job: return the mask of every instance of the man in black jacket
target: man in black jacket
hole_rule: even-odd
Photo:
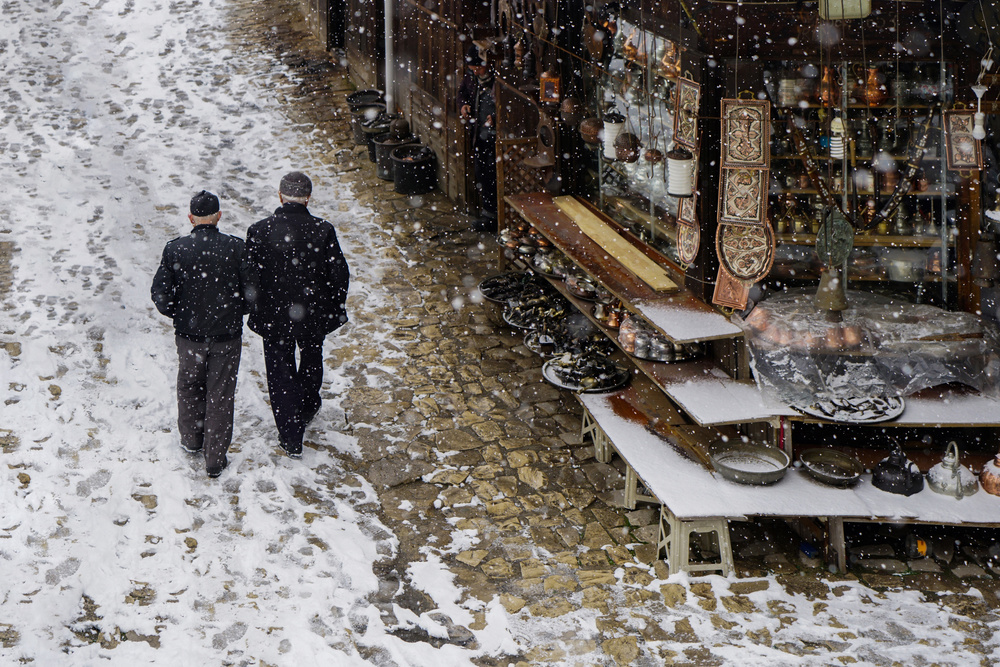
[[[218,197],[204,190],[192,197],[188,218],[193,226],[191,233],[166,243],[151,289],[151,297],[159,312],[173,319],[179,364],[177,381],[178,425],[182,447],[191,454],[204,451],[208,476],[217,478],[228,464],[227,454],[233,431],[234,397],[241,351],[241,338],[246,305],[244,294],[247,282],[244,240],[219,232],[217,224],[221,216]]]
[[[349,270],[332,224],[308,213],[307,206],[312,190],[311,180],[302,172],[291,172],[281,179],[279,190],[280,207],[271,216],[252,225],[247,233],[247,250],[251,280],[249,328],[262,336],[269,396],[281,447],[292,458],[300,458],[305,428],[319,410],[321,403],[320,391],[323,377],[323,344],[325,336],[347,322],[345,303],[349,284]]]

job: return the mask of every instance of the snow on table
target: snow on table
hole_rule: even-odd
[[[725,316],[713,310],[695,309],[685,302],[679,301],[663,300],[659,301],[638,301],[631,304],[634,310],[675,342],[680,343],[704,341],[742,336],[743,331]]]
[[[665,383],[664,390],[697,424],[704,426],[715,426],[769,420],[777,416],[793,416],[801,414],[760,391],[754,383],[737,381],[718,369],[699,376],[687,378],[683,381],[671,384]]]
[[[615,449],[643,482],[649,492],[668,508],[680,521],[707,518],[746,519],[753,516],[794,517],[834,517],[860,520],[911,521],[936,524],[1000,524],[1000,498],[981,491],[959,500],[933,492],[928,488],[910,497],[887,493],[873,487],[869,476],[865,476],[852,488],[839,488],[826,485],[812,479],[803,469],[791,467],[784,478],[771,486],[752,486],[732,482],[687,458],[662,439],[650,433],[642,425],[619,416],[613,410],[606,394],[579,394],[578,398],[614,445]]]

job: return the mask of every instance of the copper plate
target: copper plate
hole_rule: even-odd
[[[700,230],[699,225],[685,221],[678,220],[677,229],[677,250],[679,258],[684,264],[692,264],[697,258],[698,253],[700,249]]]
[[[721,168],[769,169],[770,104],[767,100],[723,99],[721,103],[722,129]]]
[[[727,272],[721,265],[718,270],[716,285],[713,295],[714,304],[740,311],[746,308],[749,295],[749,286],[740,281]]]
[[[759,225],[742,225],[720,224],[716,237],[716,249],[720,262],[729,274],[742,281],[757,282],[767,275],[773,262],[775,242],[773,231],[769,223]]]
[[[732,169],[722,168],[721,173],[722,182],[719,193],[719,223],[756,224],[764,222],[767,208],[767,194],[766,190],[769,171],[761,169]]]

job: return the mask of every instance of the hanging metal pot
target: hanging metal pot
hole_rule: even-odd
[[[585,143],[598,146],[601,142],[602,124],[599,118],[593,117],[583,118],[579,125],[578,129],[582,139]]]
[[[642,146],[638,136],[630,132],[621,132],[615,139],[614,145],[616,158],[621,161],[628,163],[635,163],[639,158]]]
[[[567,96],[562,101],[560,105],[560,116],[563,122],[572,127],[574,127],[580,124],[585,108],[579,98],[572,96]]]
[[[978,489],[977,479],[969,469],[961,465],[958,447],[956,441],[950,441],[945,455],[941,462],[932,467],[927,474],[927,482],[931,490],[944,495],[952,496],[958,499],[974,494]]]
[[[890,455],[877,464],[872,474],[872,483],[874,487],[886,492],[908,496],[915,494],[922,490],[924,485],[923,476],[917,466],[904,455],[897,443]]]

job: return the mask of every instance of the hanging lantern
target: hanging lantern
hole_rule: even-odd
[[[998,263],[995,236],[992,232],[982,232],[977,242],[973,257],[972,274],[974,284],[980,287],[991,287],[1000,275],[1000,267]]]
[[[540,101],[543,103],[558,104],[560,101],[560,76],[554,65],[550,65],[540,77]]]
[[[853,19],[866,18],[871,12],[871,0],[820,0],[819,5],[819,17],[825,20]]]
[[[977,97],[977,111],[974,116],[974,126],[972,131],[972,135],[975,140],[981,141],[986,138],[985,125],[985,115],[981,110],[981,101],[983,94],[987,91],[987,87],[980,84],[972,86],[973,91]]]
[[[842,160],[845,156],[845,127],[843,119],[838,115],[831,120],[830,137],[830,157],[835,160]]]
[[[668,166],[668,176],[667,191],[670,196],[685,198],[693,196],[694,160],[694,155],[682,146],[676,146],[666,154]]]
[[[616,111],[612,110],[604,116],[603,127],[603,154],[606,159],[613,160],[617,160],[615,145],[615,141],[625,125],[625,117]]]

